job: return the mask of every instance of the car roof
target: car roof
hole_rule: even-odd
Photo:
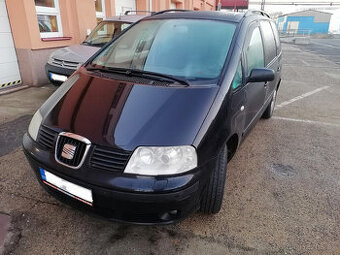
[[[270,19],[269,15],[263,11],[257,10],[249,10],[245,12],[221,11],[200,11],[178,10],[164,10],[147,17],[145,19],[149,20],[150,19],[164,19],[179,18],[186,19],[184,18],[200,19],[215,20],[219,20],[233,22],[238,23],[245,19],[250,21],[257,19]]]
[[[181,12],[171,12],[157,13],[146,18],[147,19],[157,19],[178,18],[188,18],[201,19],[218,20],[222,20],[234,22],[240,22],[244,16],[245,15],[244,13],[234,12],[209,11],[185,11]]]
[[[125,15],[115,16],[109,17],[104,19],[104,21],[119,22],[133,23],[136,22],[141,19],[147,17],[146,15],[138,15],[132,14],[134,15]]]

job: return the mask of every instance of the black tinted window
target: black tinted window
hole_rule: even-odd
[[[265,65],[267,65],[275,58],[276,54],[276,45],[273,32],[270,23],[267,21],[262,21],[261,24],[262,31],[263,35],[263,39],[265,52]]]
[[[274,22],[271,21],[270,23],[272,27],[272,29],[274,33],[276,43],[277,47],[277,56],[281,51],[281,47],[280,40],[277,28]]]

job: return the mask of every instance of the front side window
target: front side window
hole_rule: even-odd
[[[84,42],[84,44],[101,47],[102,46],[110,41],[116,36],[123,30],[132,24],[128,23],[116,22],[104,22],[106,21],[102,22],[98,25],[96,27],[87,38]]]
[[[236,89],[242,85],[242,68],[241,61],[239,61],[239,63],[232,83],[232,88],[235,89]]]
[[[39,28],[41,38],[56,37],[62,37],[62,28],[60,15],[59,6],[58,0],[35,0],[35,4],[37,17]]]
[[[186,80],[207,79],[214,79],[219,76],[224,65],[225,60],[228,53],[235,29],[235,24],[225,22],[202,20],[178,19],[171,19],[167,20],[155,20],[143,21],[135,25],[103,51],[93,60],[92,64],[107,67],[130,69],[134,69],[158,73],[185,78]]]
[[[98,24],[102,21],[104,20],[105,16],[105,5],[104,0],[95,0],[95,6],[96,14],[97,24]]]
[[[252,35],[249,45],[246,51],[247,69],[247,75],[249,76],[252,69],[257,68],[264,68],[264,57],[263,44],[261,34],[259,28],[260,27],[256,27],[253,32]]]

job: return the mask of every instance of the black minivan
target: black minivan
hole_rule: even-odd
[[[180,220],[194,212],[217,213],[221,207],[225,184],[227,164],[247,134],[261,117],[270,118],[273,113],[277,91],[281,80],[281,48],[277,30],[272,20],[264,12],[254,11],[242,13],[203,12],[176,10],[169,10],[157,13],[141,20],[127,29],[92,57],[59,88],[41,107],[34,115],[23,139],[24,151],[41,185],[52,195],[76,206],[114,220],[139,224],[170,223]]]

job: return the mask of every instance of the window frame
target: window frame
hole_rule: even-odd
[[[59,4],[59,0],[53,0],[54,4],[54,7],[47,7],[39,6],[35,5],[37,21],[38,23],[38,15],[56,16],[57,24],[58,28],[58,32],[40,32],[40,30],[39,30],[41,39],[42,38],[46,38],[63,37],[63,33],[62,26],[60,11]],[[38,25],[39,27],[39,22]]]
[[[97,1],[101,1],[102,6],[102,10],[103,11],[99,12],[96,10],[95,9],[96,13],[96,19],[99,20],[97,19],[102,19],[102,21],[106,18],[105,9],[105,0],[95,0],[95,2]]]

